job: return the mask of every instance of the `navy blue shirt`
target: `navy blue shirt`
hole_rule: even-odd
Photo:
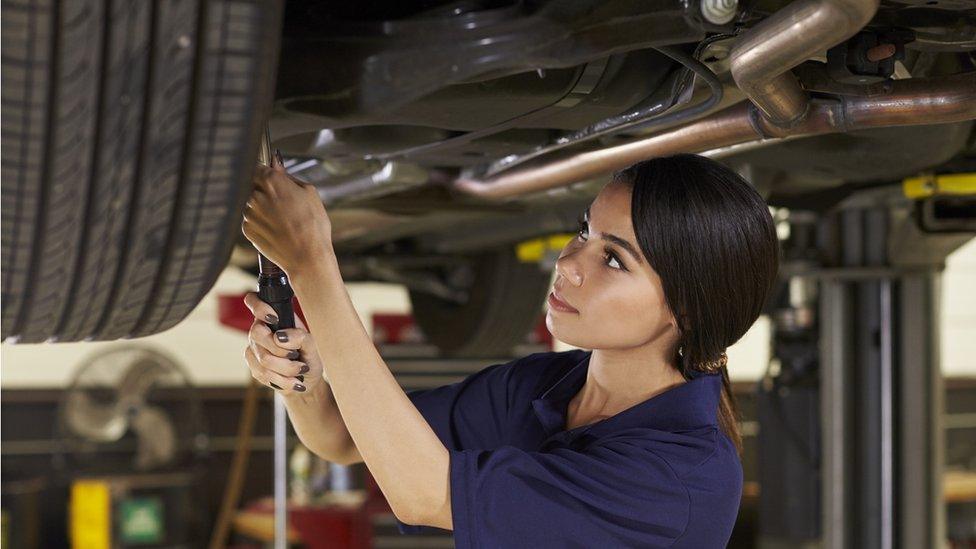
[[[574,350],[533,354],[502,364],[491,365],[455,384],[406,393],[450,452],[449,469],[454,541],[457,548],[562,547],[643,547],[702,548],[726,547],[737,515],[743,480],[741,464],[733,443],[719,428],[717,413],[722,386],[720,374],[695,373],[693,378],[613,416],[566,431],[567,404],[585,384],[591,351]],[[401,534],[444,531],[434,527],[409,525],[397,521]]]

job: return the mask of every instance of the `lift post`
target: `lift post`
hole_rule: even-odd
[[[819,397],[819,421],[794,423],[793,428],[819,458],[801,473],[818,477],[819,491],[806,489],[800,473],[774,461],[760,471],[763,487],[798,483],[804,502],[761,502],[766,515],[760,531],[771,543],[819,540],[818,546],[830,549],[940,547],[946,536],[946,518],[941,484],[944,463],[943,384],[939,351],[941,278],[946,256],[975,235],[967,230],[972,220],[938,220],[927,226],[925,201],[939,197],[913,195],[906,185],[881,187],[856,193],[825,213],[796,212],[800,222],[790,229],[806,236],[798,241],[807,250],[785,249],[785,284],[807,289],[806,298],[783,304],[791,319],[803,318],[798,312],[806,304],[814,313],[811,364]],[[775,422],[760,413],[763,443],[781,447],[763,450],[763,456],[787,456],[795,441],[782,436],[782,415]],[[796,380],[803,352],[783,353],[784,323],[774,316],[773,349],[785,355],[773,359]],[[809,405],[810,395],[799,390],[784,397],[794,411]],[[950,224],[950,231],[932,230]]]

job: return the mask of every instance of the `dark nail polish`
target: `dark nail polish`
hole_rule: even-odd
[[[296,360],[300,357],[300,353],[297,351],[293,350],[288,352],[287,358],[290,360]]]
[[[266,322],[270,324],[277,324],[278,322],[278,317],[272,314],[267,314],[265,317]]]
[[[269,382],[269,384],[272,388],[276,389],[281,390],[281,387],[277,386],[275,383],[271,382]]]
[[[306,389],[306,387],[300,383],[295,383],[293,387],[294,391],[304,392]]]
[[[297,381],[304,382],[304,376],[302,375],[298,375],[294,377],[299,380]]]
[[[288,336],[286,332],[282,331],[279,331],[275,333],[278,340],[278,341],[283,343],[288,341]]]
[[[303,374],[307,373],[310,369],[310,367],[306,364],[302,364],[301,368],[300,369],[299,374]]]

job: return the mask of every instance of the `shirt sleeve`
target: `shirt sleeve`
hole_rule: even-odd
[[[455,546],[459,549],[487,547],[662,547],[670,545],[682,534],[689,521],[690,500],[687,490],[665,461],[644,449],[620,442],[591,447],[582,452],[560,447],[548,452],[529,452],[510,446],[489,450],[450,450],[450,488]]]
[[[501,445],[507,425],[510,395],[509,382],[515,361],[489,366],[456,383],[435,388],[409,391],[405,393],[447,448],[465,449],[470,448],[491,448]]]
[[[448,450],[493,448],[503,445],[508,421],[509,406],[511,398],[513,369],[524,365],[519,364],[525,359],[516,359],[509,362],[489,366],[456,383],[435,388],[407,391],[407,395]],[[442,529],[420,525],[408,525],[396,519],[398,530],[404,534],[443,532]]]

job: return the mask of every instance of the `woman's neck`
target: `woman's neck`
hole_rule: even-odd
[[[668,353],[653,349],[640,350],[594,349],[591,354],[585,384],[572,399],[567,407],[567,429],[595,422],[614,415],[669,389],[686,382],[672,361],[668,361]]]

